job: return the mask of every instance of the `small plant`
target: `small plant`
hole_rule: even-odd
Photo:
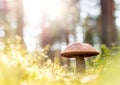
[[[44,61],[44,58],[50,55],[46,55],[46,49],[48,48],[41,50],[43,51],[36,51],[32,53],[27,52],[27,51],[24,47],[20,42],[20,38],[18,36],[16,39],[16,42],[12,42],[9,40],[4,42],[5,44],[5,48],[2,50],[0,50],[0,85],[114,85],[119,85],[120,68],[119,63],[120,65],[120,51],[118,47],[109,48],[109,49],[104,45],[101,46],[101,54],[97,56],[97,57],[93,59],[94,65],[93,70],[91,71],[87,71],[85,75],[81,75],[81,74],[69,71],[66,71],[59,63],[59,58],[58,60],[56,56],[55,62],[53,62],[49,59],[48,59]]]

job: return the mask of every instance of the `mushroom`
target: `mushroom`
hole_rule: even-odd
[[[84,57],[89,57],[94,56],[99,54],[99,52],[93,47],[89,44],[85,43],[75,43],[68,45],[61,53],[61,54],[63,57],[72,58],[76,58],[76,69],[77,71],[82,73],[85,72],[85,62]]]

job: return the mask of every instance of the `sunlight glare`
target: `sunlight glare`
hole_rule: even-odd
[[[33,0],[35,1],[31,0],[23,0],[24,10],[24,12],[26,16],[29,21],[33,21],[30,23],[37,23],[37,21],[41,19],[41,17],[42,19],[44,15],[46,15],[52,20],[54,20],[60,17],[61,15],[62,17],[63,8],[64,10],[64,5],[62,1],[63,0]]]
[[[43,11],[41,7],[40,8],[41,4],[40,6],[41,3],[39,2],[43,0],[33,0],[35,1],[31,0],[23,0],[24,12],[24,19],[26,24],[26,22],[33,25],[40,24],[40,20],[42,20],[42,15]]]
[[[98,74],[93,74],[95,75],[89,75],[84,77],[80,80],[82,83],[86,83],[90,81],[91,80],[93,80],[97,78],[98,76]]]
[[[38,41],[39,43],[39,38],[36,39],[34,38],[34,37],[39,35],[40,33],[35,33],[39,31],[40,32],[41,32],[42,28],[41,30],[42,26],[41,28],[40,25],[43,24],[44,17],[46,17],[51,20],[53,21],[61,18],[62,17],[62,13],[65,13],[63,12],[64,8],[64,5],[63,0],[23,0],[24,14],[24,21],[25,25],[24,30],[24,36],[25,42],[27,47],[30,52],[34,50],[36,47]],[[34,32],[33,30],[37,29],[35,30],[38,30]],[[32,37],[30,37],[31,35]],[[35,39],[33,39],[31,38],[33,38]]]
[[[118,28],[119,31],[120,29],[120,22],[119,24],[120,20],[120,17],[117,17],[115,21],[115,23]]]
[[[64,7],[62,1],[63,0],[44,0],[45,4],[44,2],[43,7],[45,9],[45,13],[48,14],[49,18],[50,16],[50,19],[54,20],[58,18],[61,18],[59,17],[63,15],[62,14]]]

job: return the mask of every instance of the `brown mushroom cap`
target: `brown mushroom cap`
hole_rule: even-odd
[[[94,56],[100,53],[93,47],[89,44],[85,43],[75,43],[68,45],[63,51],[62,53],[61,51],[61,54],[62,56],[72,58],[78,56],[82,56],[87,57]]]

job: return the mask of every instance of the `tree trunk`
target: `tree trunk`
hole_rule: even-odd
[[[107,46],[111,46],[111,44],[116,42],[117,36],[116,34],[117,32],[115,28],[114,17],[114,10],[115,12],[114,5],[114,0],[101,0],[101,28],[102,26],[101,31],[101,40],[102,44],[105,44]]]
[[[22,43],[23,41],[23,7],[22,0],[17,0],[17,11],[16,9],[17,15],[17,33],[22,39]]]

